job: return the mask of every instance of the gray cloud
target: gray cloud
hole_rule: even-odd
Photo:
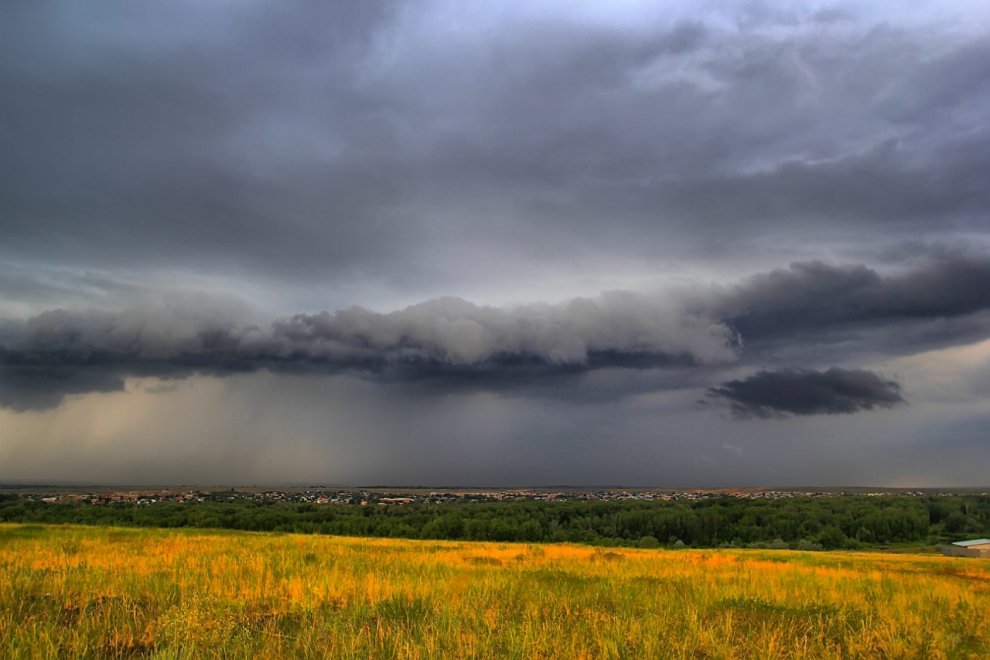
[[[342,363],[424,361],[460,367],[494,362],[530,359],[552,365],[586,365],[596,357],[612,354],[657,355],[703,363],[716,363],[733,359],[732,334],[725,326],[701,314],[691,314],[674,303],[629,292],[610,292],[595,298],[576,299],[562,304],[525,305],[508,308],[484,307],[456,298],[441,298],[384,315],[358,307],[277,321],[266,331],[255,325],[239,325],[238,309],[217,308],[209,298],[180,298],[118,312],[52,310],[20,324],[9,322],[3,331],[9,359],[49,361],[153,360],[299,359]]]
[[[730,289],[724,296],[721,306],[722,316],[747,340],[782,338],[793,339],[796,335],[808,333],[840,336],[835,327],[907,322],[915,320],[966,316],[990,308],[990,259],[986,255],[936,250],[923,267],[885,276],[863,265],[831,265],[819,261],[792,264],[787,268],[759,274]]]
[[[39,383],[51,367],[150,375],[178,375],[195,371],[218,373],[266,368],[281,370],[359,370],[402,380],[427,379],[466,383],[524,382],[545,374],[563,374],[610,366],[656,366],[662,364],[717,364],[735,360],[734,337],[726,326],[706,316],[686,311],[678,301],[627,292],[613,292],[560,304],[525,305],[508,308],[482,307],[457,298],[437,299],[384,315],[358,307],[277,321],[266,328],[243,323],[247,310],[230,302],[225,306],[205,296],[173,296],[156,305],[146,305],[116,312],[52,310],[20,323],[9,322],[0,329],[0,363],[25,373],[37,366]],[[56,397],[41,397],[38,404],[49,405]],[[62,391],[58,379],[54,379],[52,391]],[[70,380],[66,392],[77,391]]]
[[[357,308],[309,316],[301,315],[275,325],[275,340],[287,340],[291,346],[303,346],[313,354],[338,355],[368,352],[372,356],[421,359],[456,366],[468,366],[506,359],[531,358],[553,365],[583,365],[608,355],[637,354],[682,357],[698,363],[723,362],[734,358],[729,329],[702,314],[694,315],[664,300],[627,292],[610,292],[593,299],[576,299],[561,305],[529,305],[507,309],[481,307],[457,298],[443,298],[384,315]]]
[[[72,365],[0,365],[0,406],[19,411],[48,409],[58,406],[67,395],[97,392],[124,392],[124,375],[101,367],[82,369]],[[0,361],[4,358],[0,352]]]
[[[718,253],[765,231],[795,243],[795,231],[841,250],[849,245],[840,235],[874,225],[903,238],[970,231],[985,222],[989,134],[981,110],[988,101],[988,36],[969,20],[966,32],[918,27],[851,6],[842,20],[825,22],[813,11],[753,11],[747,3],[683,15],[613,16],[440,2],[417,5],[377,3],[322,8],[262,4],[79,8],[68,3],[3,9],[0,84],[2,257],[81,268],[172,268],[301,282],[332,279],[339,288],[377,279],[398,290],[444,294],[451,278],[485,284],[504,276],[503,264],[519,254],[560,268],[574,267],[574,254],[670,263]]]
[[[543,378],[568,378],[599,369],[697,369],[710,372],[737,361],[769,360],[786,365],[796,353],[801,368],[836,356],[820,349],[822,343],[836,342],[848,360],[870,351],[897,355],[986,335],[981,314],[990,308],[990,260],[982,256],[932,249],[922,266],[886,277],[863,265],[834,266],[820,262],[800,263],[751,277],[734,286],[715,288],[688,286],[653,295],[618,290],[557,304],[533,304],[504,307],[482,306],[454,297],[439,298],[385,314],[358,307],[316,314],[302,314],[270,322],[238,302],[204,295],[168,295],[160,301],[113,311],[48,311],[22,322],[9,321],[0,327],[0,363],[18,370],[10,383],[21,382],[33,367],[40,369],[24,393],[28,397],[52,368],[103,371],[103,382],[118,383],[122,375],[180,376],[194,372],[218,374],[266,369],[281,371],[352,371],[386,381],[414,383],[424,386],[532,391]],[[86,378],[52,380],[52,391],[78,392]],[[40,407],[51,405],[58,396],[38,397]],[[571,389],[569,396],[594,396]]]
[[[904,402],[899,383],[884,379],[870,371],[832,368],[824,371],[789,369],[777,371],[762,371],[744,379],[730,381],[708,391],[711,396],[730,400],[733,413],[739,417],[769,418],[789,414],[802,416],[848,414],[880,408],[888,408]]]

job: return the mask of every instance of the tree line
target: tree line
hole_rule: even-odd
[[[226,502],[89,505],[82,503],[42,503],[14,495],[0,495],[0,522],[65,523],[151,527],[186,527],[426,539],[544,542],[574,542],[614,546],[769,547],[813,549],[865,548],[896,544],[931,544],[976,536],[990,536],[990,497],[975,495],[947,496],[878,496],[797,497],[777,500],[752,500],[724,497],[693,501],[650,502],[640,501],[537,502],[531,501],[443,503],[417,503],[401,505],[314,504],[243,500]]]

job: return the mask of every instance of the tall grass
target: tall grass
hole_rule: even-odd
[[[869,553],[802,553],[783,551],[607,550],[581,546],[415,541],[269,534],[0,525],[0,657],[21,658],[66,656],[251,657],[577,657],[980,657],[990,654],[990,566],[982,560]]]

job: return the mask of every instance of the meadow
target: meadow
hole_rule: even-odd
[[[985,560],[868,552],[800,552],[781,550],[683,550],[598,548],[580,545],[398,540],[269,533],[0,524],[0,656],[7,658],[152,656],[164,658],[235,657],[494,657],[638,658],[653,657],[984,657],[990,654],[990,565]]]

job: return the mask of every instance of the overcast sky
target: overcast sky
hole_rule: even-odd
[[[0,6],[0,481],[489,485],[988,485],[990,437],[990,7],[985,2],[817,3],[481,2],[27,2]]]

